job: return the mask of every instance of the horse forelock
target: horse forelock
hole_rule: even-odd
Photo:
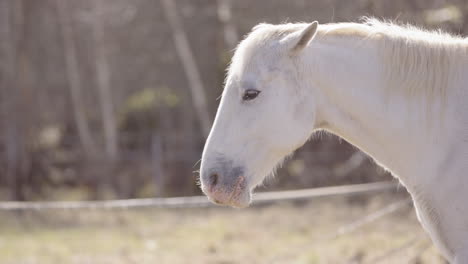
[[[277,48],[281,39],[291,33],[299,30],[308,24],[288,24],[274,25],[262,23],[254,27],[250,33],[246,35],[236,48],[234,55],[227,69],[227,73],[225,82],[226,84],[234,71],[241,70],[237,67],[242,67],[242,70],[246,70],[252,69],[253,64],[257,64],[261,62],[257,58],[259,57],[273,59],[280,55]],[[268,65],[264,66],[268,68]]]

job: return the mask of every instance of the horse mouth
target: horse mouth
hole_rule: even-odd
[[[244,176],[239,176],[236,182],[233,186],[214,186],[205,191],[205,193],[209,199],[211,201],[216,204],[221,205],[230,206],[236,208],[244,208],[250,205],[251,199],[251,195],[250,191],[247,187],[246,180]]]
[[[249,191],[247,190],[243,190],[232,194],[232,197],[228,200],[229,201],[223,205],[225,205],[230,206],[234,208],[245,208],[249,206],[251,202],[251,195]]]
[[[227,205],[228,205],[235,208],[244,208],[249,206],[251,202],[251,194],[249,190],[248,189],[244,189],[234,193],[236,194],[232,196]]]
[[[212,201],[214,203],[218,205],[229,206],[235,208],[239,208],[239,209],[248,207],[250,204],[250,196],[251,196],[249,192],[248,191],[246,195],[242,195],[242,197],[237,197],[228,201],[229,202],[223,202],[223,201],[211,198],[208,196],[211,202]]]

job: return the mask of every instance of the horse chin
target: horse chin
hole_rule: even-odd
[[[246,189],[241,192],[235,197],[233,197],[228,205],[235,208],[245,208],[249,206],[251,202],[251,192],[247,189]]]
[[[248,207],[250,205],[251,201],[251,192],[246,188],[244,189],[239,189],[235,191],[233,191],[229,196],[231,197],[227,200],[219,200],[215,197],[208,196],[211,201],[216,204],[221,205],[229,206],[235,208],[239,208],[239,209]]]

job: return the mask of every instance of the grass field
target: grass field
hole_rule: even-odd
[[[53,264],[74,263],[78,264],[95,263],[104,264],[157,263],[179,264],[192,263],[215,264],[254,263],[444,263],[417,222],[413,209],[409,206],[347,234],[336,237],[338,229],[390,203],[402,199],[402,195],[381,194],[373,197],[360,196],[349,198],[327,198],[298,203],[287,202],[239,210],[224,208],[111,210],[97,211],[57,211],[18,213],[0,213],[0,264],[29,264],[40,263]]]

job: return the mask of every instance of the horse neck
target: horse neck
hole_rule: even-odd
[[[377,43],[370,41],[361,41],[355,38],[341,36],[334,38],[319,37],[306,53],[304,59],[309,62],[303,66],[309,69],[310,82],[316,90],[316,96],[318,101],[317,120],[317,128],[326,130],[338,135],[365,152],[375,159],[377,163],[388,169],[402,181],[410,190],[425,181],[424,177],[437,169],[440,151],[433,151],[433,148],[444,148],[436,143],[440,137],[438,129],[425,129],[425,125],[430,125],[427,121],[426,107],[422,101],[409,101],[403,95],[390,97],[383,88],[386,84],[383,63],[378,51]]]

